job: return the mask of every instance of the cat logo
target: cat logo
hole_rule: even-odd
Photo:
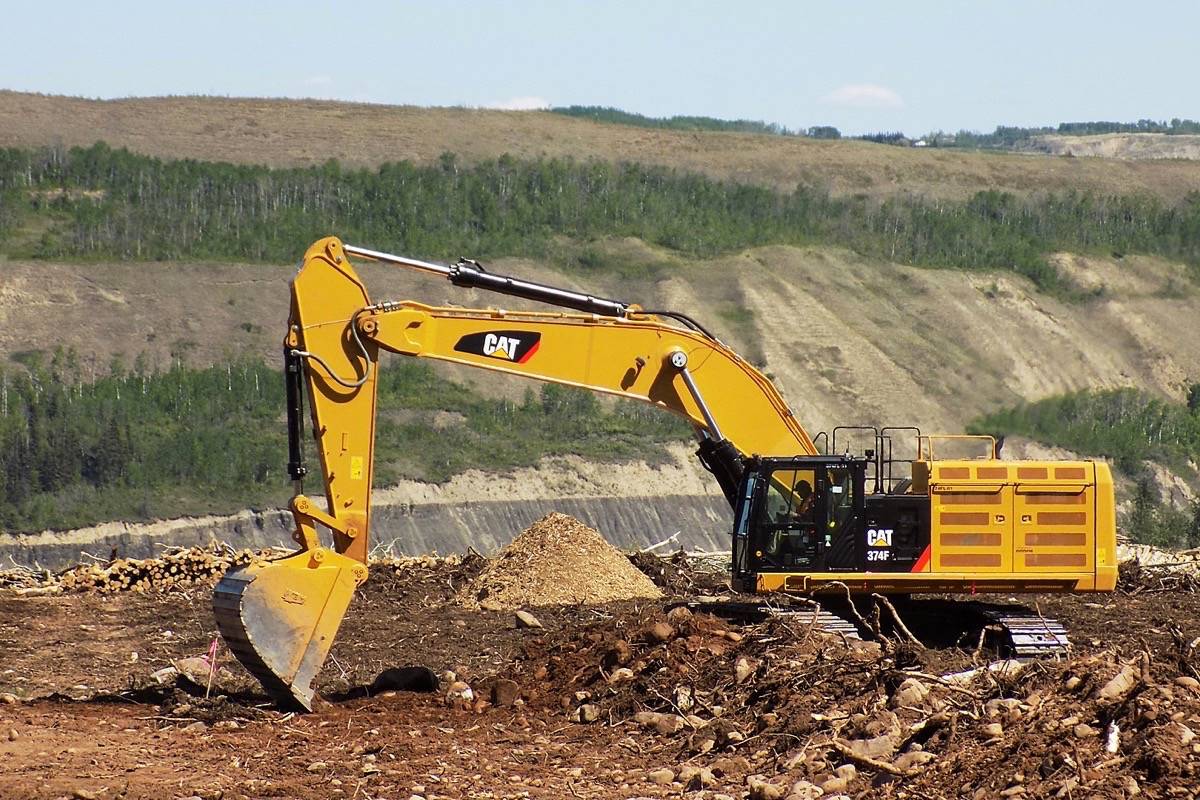
[[[521,364],[527,363],[537,351],[541,337],[540,333],[524,331],[503,330],[470,334],[461,337],[454,347],[455,351]]]
[[[869,547],[888,548],[892,546],[893,534],[893,529],[876,529],[872,528],[867,530],[867,543]]]
[[[509,337],[488,333],[484,339],[483,348],[484,354],[498,358],[503,358],[514,361],[513,355],[519,347],[521,342],[520,337]]]

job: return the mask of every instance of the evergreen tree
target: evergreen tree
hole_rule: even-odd
[[[1187,408],[1194,414],[1200,413],[1200,383],[1194,383],[1189,386],[1187,397]]]

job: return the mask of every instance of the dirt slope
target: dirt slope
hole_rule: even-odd
[[[1200,183],[1200,163],[1102,162],[1013,154],[903,148],[853,141],[826,141],[732,133],[666,131],[592,122],[548,113],[369,105],[316,101],[186,97],[140,98],[105,101],[0,91],[0,146],[89,145],[98,140],[162,158],[189,158],[280,165],[320,164],[332,158],[354,166],[374,166],[385,161],[431,162],[448,150],[471,162],[502,155],[570,157],[662,164],[731,179],[770,184],[791,190],[799,181],[828,185],[834,193],[909,194],[960,198],[987,186],[1022,193],[1076,188],[1107,192],[1149,192],[1177,199]]]
[[[1172,135],[1149,133],[1133,134],[1110,134],[1090,136],[1068,136],[1050,135],[1034,137],[1027,148],[1031,151],[1059,156],[1063,155],[1123,159],[1182,159],[1193,160],[1200,159],[1200,135]]]
[[[954,431],[979,414],[1004,405],[1087,387],[1141,386],[1178,399],[1187,383],[1200,378],[1200,344],[1190,327],[1200,301],[1179,266],[1140,256],[1117,260],[1056,256],[1061,268],[1083,286],[1106,287],[1101,299],[1072,305],[1048,298],[1014,275],[918,269],[867,260],[832,248],[769,247],[707,262],[683,265],[646,280],[564,275],[529,261],[502,260],[495,269],[651,305],[677,308],[705,322],[773,376],[803,423],[814,431],[853,421],[872,424],[909,422],[931,429]],[[276,360],[292,267],[207,264],[70,265],[10,261],[0,267],[0,358],[22,350],[72,346],[80,352],[85,370],[105,371],[111,354],[122,353],[127,363],[144,350],[161,367],[180,351],[190,363],[209,363],[241,350]],[[457,289],[442,281],[366,264],[361,270],[375,300],[413,298],[432,303],[517,307],[521,303]],[[460,368],[451,375],[489,393],[522,397],[529,382]]]

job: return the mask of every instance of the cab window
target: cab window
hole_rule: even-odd
[[[815,506],[814,485],[815,475],[813,470],[777,470],[771,473],[766,500],[766,524],[786,524],[804,519],[812,522],[811,515]]]
[[[854,512],[854,484],[851,472],[846,469],[830,469],[827,476],[826,491],[826,524],[829,532],[834,533],[844,530],[851,522]]]
[[[816,516],[817,498],[814,488],[817,476],[813,469],[777,470],[770,473],[762,515],[759,520],[761,558],[765,564],[786,568],[801,568],[810,566],[816,558],[817,533],[818,523]]]

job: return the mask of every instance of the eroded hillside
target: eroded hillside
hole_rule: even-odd
[[[1096,299],[1066,303],[1036,291],[1028,281],[1012,275],[913,268],[871,260],[831,248],[765,247],[709,261],[686,263],[628,240],[604,246],[646,261],[648,268],[625,273],[565,274],[529,260],[507,259],[491,265],[497,270],[639,303],[684,311],[706,323],[774,377],[800,419],[814,431],[852,422],[917,424],[927,429],[958,430],[980,414],[1007,405],[1083,388],[1142,387],[1179,399],[1188,383],[1200,377],[1200,345],[1191,328],[1200,300],[1181,267],[1150,258],[1099,259],[1060,254],[1054,260],[1079,285],[1097,290]],[[174,357],[193,364],[212,363],[245,351],[275,360],[287,312],[289,267],[225,264],[60,264],[8,262],[0,289],[0,354],[7,357],[25,350],[72,347],[80,354],[84,375],[93,367],[103,373],[116,353],[129,365],[142,352],[152,366],[166,367]],[[374,299],[415,299],[435,304],[517,307],[521,302],[455,288],[442,281],[376,265],[360,266]],[[488,393],[521,397],[528,382],[460,369],[451,374]]]
[[[1115,133],[1089,136],[1048,135],[1033,137],[1028,146],[1028,150],[1059,156],[1065,155],[1116,159],[1182,159],[1193,160],[1200,159],[1200,136],[1183,134],[1168,135],[1157,133]]]

